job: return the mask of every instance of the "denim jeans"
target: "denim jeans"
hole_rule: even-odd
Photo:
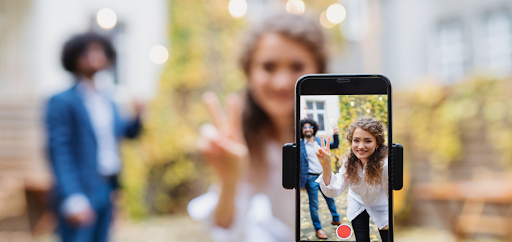
[[[309,204],[311,217],[315,231],[322,229],[320,220],[318,214],[319,201],[318,200],[318,191],[321,192],[319,183],[314,181],[320,176],[316,175],[308,175],[308,179],[305,186],[309,199]],[[339,215],[337,212],[335,203],[334,198],[329,198],[322,194],[327,204],[333,218],[333,221],[337,222],[340,221]]]

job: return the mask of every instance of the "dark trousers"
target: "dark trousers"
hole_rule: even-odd
[[[309,174],[305,187],[308,194],[309,199],[310,213],[315,231],[322,229],[321,224],[318,213],[319,204],[318,197],[318,192],[321,192],[319,183],[315,182],[319,175],[313,175]],[[340,221],[339,215],[337,212],[334,198],[327,197],[322,193],[323,196],[327,204],[333,218],[334,222]]]
[[[365,210],[360,214],[353,220],[352,221],[352,227],[353,227],[356,239],[357,242],[370,242],[369,214],[368,214],[366,210]],[[389,231],[387,230],[379,230],[379,233],[383,242],[387,242],[388,241]]]

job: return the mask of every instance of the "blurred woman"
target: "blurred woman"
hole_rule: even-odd
[[[373,222],[378,226],[381,238],[384,242],[388,241],[388,226],[389,222],[388,205],[388,148],[385,144],[385,137],[384,128],[380,121],[374,118],[368,117],[363,117],[355,121],[349,128],[347,138],[351,145],[346,159],[344,160],[339,173],[335,175],[331,169],[331,157],[329,148],[322,139],[322,147],[316,153],[322,166],[323,171],[321,176],[316,180],[320,185],[322,192],[328,197],[336,197],[342,194],[345,190],[349,189],[347,201],[347,215],[352,224],[357,242],[370,242],[369,229],[369,217],[371,217]]]
[[[228,96],[226,103],[227,117],[223,117],[223,111],[215,94],[207,92],[203,97],[212,118],[212,124],[205,125],[201,128],[200,149],[207,163],[213,167],[219,179],[218,184],[212,187],[208,193],[191,201],[188,208],[189,213],[194,219],[206,221],[214,240],[223,241],[292,241],[295,221],[295,192],[282,189],[282,144],[294,141],[294,88],[296,80],[302,75],[325,72],[327,59],[325,38],[321,29],[314,20],[307,17],[287,14],[279,14],[266,19],[260,24],[251,29],[243,41],[239,61],[248,80],[243,102],[235,95]]]

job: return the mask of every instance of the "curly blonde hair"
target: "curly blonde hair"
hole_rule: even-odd
[[[382,179],[383,160],[388,156],[388,146],[384,144],[385,142],[385,132],[382,123],[377,119],[370,117],[363,117],[358,119],[349,127],[346,139],[352,144],[353,135],[356,128],[360,128],[372,134],[376,139],[378,148],[376,150],[370,157],[366,165],[366,175],[364,178],[364,182],[369,185],[376,186],[380,184]],[[360,184],[360,179],[358,175],[358,166],[363,164],[361,162],[354,153],[351,146],[347,154],[347,161],[345,164],[346,172],[343,177],[352,185]]]

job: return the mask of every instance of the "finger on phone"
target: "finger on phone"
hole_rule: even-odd
[[[218,128],[216,129],[220,129],[223,127],[224,115],[218,98],[216,94],[210,91],[203,93],[203,101],[206,105],[209,113],[212,119],[213,125]]]

